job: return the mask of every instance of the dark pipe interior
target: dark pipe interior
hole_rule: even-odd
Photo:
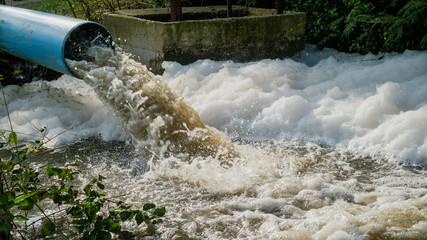
[[[88,48],[94,45],[109,47],[114,48],[113,40],[111,36],[106,29],[97,24],[91,23],[87,23],[79,26],[71,33],[66,41],[64,49],[64,57],[67,59],[76,60],[78,61],[83,59]]]

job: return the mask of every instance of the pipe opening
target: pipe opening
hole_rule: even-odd
[[[96,23],[89,22],[89,23],[82,24],[72,30],[67,39],[64,48],[64,58],[67,59],[79,61],[85,59],[86,53],[89,47],[96,45],[99,46],[104,46],[110,48],[115,49],[113,39],[109,32],[102,26]]]

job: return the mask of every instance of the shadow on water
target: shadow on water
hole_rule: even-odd
[[[336,180],[342,181],[351,178],[355,178],[359,182],[368,184],[372,184],[373,180],[381,178],[400,171],[416,174],[426,174],[427,166],[415,166],[405,165],[395,162],[390,161],[386,158],[369,156],[353,153],[340,147],[330,146],[326,144],[307,142],[289,141],[261,141],[239,140],[236,143],[250,145],[256,148],[261,148],[266,149],[269,153],[274,155],[278,158],[289,160],[291,155],[295,160],[292,164],[297,167],[296,175],[300,175],[320,173],[325,173],[332,174]]]
[[[240,145],[249,145],[255,149],[262,149],[274,157],[283,161],[289,161],[290,157],[297,160],[290,163],[295,171],[294,174],[300,176],[309,174],[324,173],[332,174],[336,180],[345,180],[350,178],[354,178],[363,183],[372,184],[372,180],[387,176],[396,171],[401,171],[416,174],[425,174],[427,167],[419,166],[411,166],[390,162],[386,159],[354,154],[348,151],[334,147],[324,146],[313,143],[305,142],[284,142],[262,141],[235,140],[234,143]],[[41,155],[34,158],[33,161],[45,165],[61,165],[75,161],[80,161],[82,170],[86,170],[87,166],[95,167],[100,164],[114,165],[119,168],[129,170],[136,175],[142,175],[149,170],[148,162],[152,156],[137,149],[132,142],[116,141],[104,141],[97,137],[85,139],[72,145],[55,149],[47,149],[50,153]],[[8,154],[3,152],[1,154],[2,158]],[[159,162],[163,159],[157,159]],[[231,166],[223,166],[226,168]]]
[[[95,167],[100,164],[115,165],[120,168],[125,169],[131,169],[134,174],[140,175],[147,171],[147,165],[148,157],[137,151],[132,143],[121,141],[104,141],[96,137],[95,137],[82,140],[72,145],[67,146],[54,149],[46,149],[51,152],[47,154],[42,154],[34,158],[32,162],[41,163],[44,165],[50,165],[54,166],[59,165],[64,165],[76,161],[80,162],[81,171],[90,171],[89,167]]]

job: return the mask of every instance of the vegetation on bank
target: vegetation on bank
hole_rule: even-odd
[[[117,10],[128,9],[146,8],[150,6],[149,1],[145,0],[78,0],[41,0],[40,2],[36,2],[25,5],[23,7],[34,10],[56,14],[71,17],[83,19],[97,22],[101,22],[102,13],[107,12],[113,12]]]
[[[165,207],[157,208],[155,204],[149,203],[143,205],[142,209],[136,209],[132,206],[119,199],[108,197],[103,181],[104,177],[100,175],[83,186],[75,181],[76,177],[80,173],[78,161],[61,166],[51,166],[35,167],[33,160],[49,154],[50,150],[44,148],[45,141],[49,141],[45,136],[46,128],[39,129],[41,138],[33,143],[21,144],[15,131],[14,132],[2,86],[0,85],[1,91],[11,130],[0,130],[0,239],[32,239],[49,236],[58,239],[82,239],[86,240],[97,239],[101,240],[118,239],[134,239],[136,233],[122,229],[121,223],[134,221],[138,225],[144,223],[150,225],[160,223],[166,212]],[[47,204],[57,205],[56,211],[46,211],[43,206]]]
[[[327,1],[305,0],[285,0],[285,10],[306,12],[307,20],[305,37],[307,42],[318,46],[319,48],[328,47],[347,52],[358,52],[364,54],[368,52],[402,52],[406,49],[427,50],[427,0],[376,0],[372,1],[364,0],[339,0]],[[154,7],[170,7],[170,0],[68,0],[64,1],[54,0],[43,0],[39,3],[35,3],[26,7],[37,10],[75,17],[99,22],[101,14],[106,11],[114,11],[120,9],[128,9]],[[254,7],[277,7],[277,0],[234,0],[232,4],[237,4]],[[182,0],[183,6],[193,6],[209,4],[226,4],[226,0],[218,1]]]
[[[376,53],[381,52],[402,52],[406,49],[419,50],[427,50],[427,1],[423,0],[339,0],[326,1],[306,0],[285,0],[285,10],[306,12],[307,16],[306,33],[305,31],[306,42],[314,44],[320,48],[327,47],[333,48],[345,52],[358,52],[364,54],[370,52]],[[273,7],[277,1],[245,0],[238,0],[242,5],[258,7],[270,3],[269,7]]]
[[[423,0],[391,0],[393,1],[379,0],[370,1],[366,0],[346,0],[324,1],[307,0],[303,1],[299,0],[286,0],[285,4],[287,10],[298,11],[303,11],[307,13],[306,37],[306,42],[314,44],[321,48],[326,47],[330,47],[340,51],[365,53],[370,52],[376,53],[381,52],[402,52],[406,49],[419,50],[427,50],[427,1]]]

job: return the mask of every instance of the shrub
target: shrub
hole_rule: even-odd
[[[306,12],[307,16],[306,32],[305,34],[306,42],[314,44],[320,48],[329,47],[348,52],[358,52],[363,53],[372,52],[376,53],[380,51],[385,52],[395,51],[401,52],[406,49],[423,50],[427,49],[427,1],[423,0],[393,0],[391,1],[379,0],[370,1],[366,0],[335,0],[327,1],[305,0],[285,0],[285,9],[289,11],[297,11]],[[238,0],[238,4],[258,7],[265,5],[265,1],[255,0]],[[271,2],[269,6],[275,6]]]
[[[103,191],[105,187],[102,182],[105,178],[100,175],[92,180],[83,187],[73,186],[73,181],[79,172],[79,165],[77,161],[62,167],[56,167],[48,166],[43,169],[36,169],[32,167],[32,159],[36,156],[40,157],[48,152],[44,147],[45,128],[40,129],[41,139],[36,141],[32,144],[19,144],[17,135],[14,131],[9,115],[7,105],[2,87],[0,85],[11,129],[10,131],[0,131],[0,239],[9,239],[17,234],[25,239],[25,235],[30,236],[29,228],[27,224],[29,211],[38,211],[43,217],[40,231],[44,237],[54,234],[68,240],[72,236],[82,239],[111,239],[116,236],[122,239],[133,239],[135,233],[122,230],[120,223],[127,221],[135,221],[138,226],[143,223],[150,224],[156,224],[161,222],[167,210],[163,207],[158,209],[154,204],[149,203],[144,205],[142,209],[134,209],[123,201],[108,199]],[[64,213],[71,223],[71,228],[63,230],[64,226],[54,222],[41,206],[41,201],[50,201],[62,208],[58,213]],[[108,202],[114,202],[116,207],[107,210]]]
[[[373,1],[359,0],[348,0],[318,1],[310,0],[306,1],[296,0],[286,0],[286,9],[296,11],[302,11],[307,12],[306,41],[318,45],[318,47],[331,47],[342,51],[363,53],[372,52],[376,53],[380,51],[386,52],[395,51],[401,52],[407,49],[411,49],[422,50],[427,49],[427,15],[426,11],[427,7],[427,2],[424,0],[415,0],[411,1],[397,0],[390,1],[378,0]]]

